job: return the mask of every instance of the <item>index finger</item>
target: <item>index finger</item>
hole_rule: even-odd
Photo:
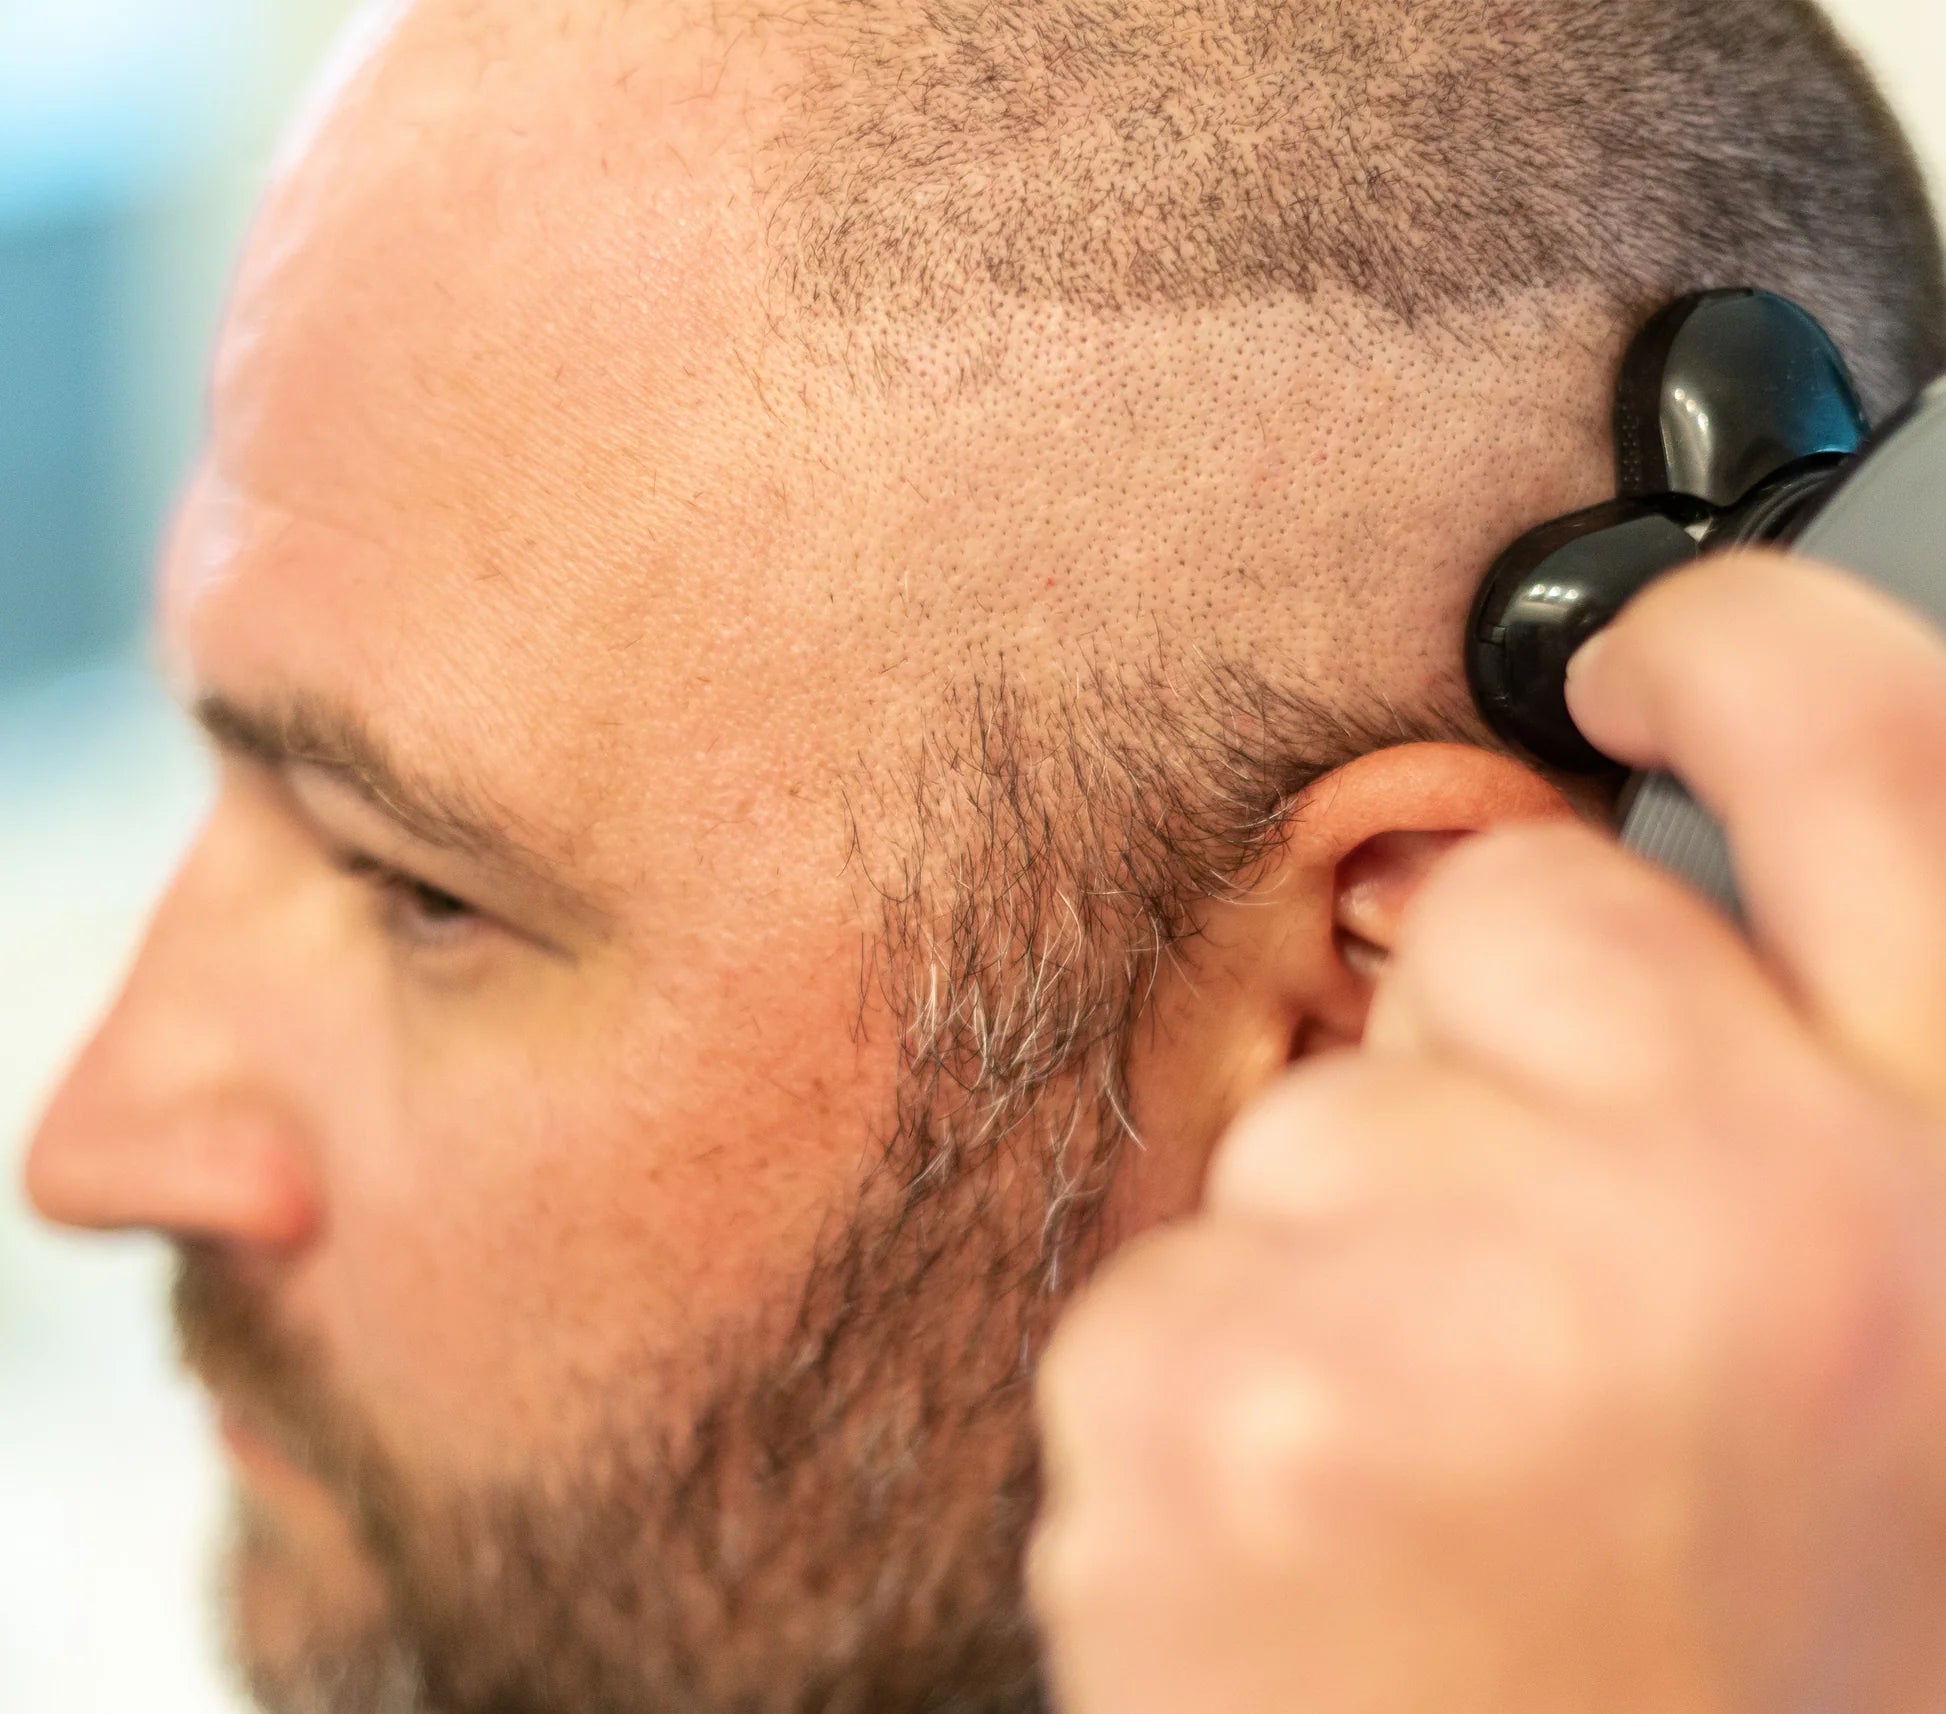
[[[1632,766],[1674,771],[1725,826],[1754,934],[1779,963],[1813,1021],[1844,1051],[1899,1089],[1946,1111],[1946,643],[1921,616],[1845,572],[1773,554],[1743,553],[1706,561],[1652,586],[1577,660],[1569,683],[1570,710],[1593,743]]]

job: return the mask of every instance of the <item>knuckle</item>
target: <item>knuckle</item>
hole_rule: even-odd
[[[1454,1241],[1440,1258],[1441,1299],[1425,1311],[1411,1362],[1393,1384],[1403,1405],[1395,1419],[1407,1428],[1436,1414],[1443,1430],[1437,1447],[1421,1451],[1406,1442],[1394,1447],[1392,1457],[1434,1463],[1451,1491],[1517,1493],[1539,1473],[1574,1464],[1600,1417],[1614,1376],[1596,1355],[1612,1336],[1612,1313],[1603,1298],[1613,1279],[1611,1259],[1560,1255],[1555,1244],[1538,1237],[1513,1241],[1492,1230]]]
[[[1194,1224],[1134,1240],[1061,1318],[1038,1370],[1037,1391],[1044,1428],[1064,1445],[1152,1460],[1171,1438],[1171,1418],[1182,1406],[1181,1375],[1193,1360],[1207,1323],[1220,1323],[1235,1292],[1221,1243]]]
[[[1054,1509],[1042,1569],[1053,1602],[1071,1602],[1112,1575],[1110,1543],[1115,1515],[1174,1520],[1186,1551],[1258,1562],[1286,1550],[1291,1525],[1336,1455],[1338,1414],[1326,1384],[1304,1359],[1306,1321],[1292,1292],[1291,1258],[1253,1233],[1214,1228],[1170,1235],[1143,1247],[1112,1301],[1107,1294],[1056,1338],[1043,1371],[1043,1406],[1067,1418],[1050,1463],[1073,1479],[1051,1482]]]
[[[1426,882],[1429,895],[1416,902],[1388,977],[1433,1035],[1552,1083],[1561,1079],[1634,1087],[1650,1076],[1677,1076],[1696,1050],[1683,974],[1724,953],[1728,931],[1713,928],[1700,902],[1584,829],[1547,828],[1484,837]]]
[[[1203,1508],[1228,1557],[1255,1563],[1287,1562],[1302,1543],[1304,1523],[1312,1518],[1318,1498],[1343,1468],[1342,1410],[1331,1386],[1314,1368],[1266,1349],[1235,1353],[1196,1409],[1192,1452]]]
[[[1085,1434],[1093,1422],[1104,1417],[1113,1420],[1112,1401],[1132,1388],[1128,1375],[1145,1357],[1143,1294],[1128,1271],[1132,1257],[1112,1265],[1061,1315],[1036,1372],[1036,1392],[1043,1420],[1050,1428]]]
[[[1118,1557],[1099,1529],[1067,1514],[1043,1521],[1031,1539],[1023,1566],[1024,1587],[1032,1609],[1049,1625],[1069,1625],[1100,1604],[1113,1579]]]
[[[1726,635],[1735,635],[1750,614],[1774,609],[1781,582],[1795,576],[1807,563],[1764,548],[1748,547],[1712,555],[1651,583],[1629,602],[1611,628],[1619,645],[1647,656],[1688,655],[1699,648],[1720,656],[1720,641]]]
[[[1505,963],[1508,952],[1531,946],[1577,942],[1612,943],[1611,920],[1626,917],[1629,927],[1651,926],[1653,896],[1609,842],[1587,828],[1549,825],[1500,829],[1469,840],[1428,878],[1407,917],[1398,958],[1407,968],[1436,967],[1464,978]]]
[[[1786,761],[1800,787],[1808,777],[1831,782],[1833,790],[1883,796],[1899,803],[1946,805],[1946,671],[1934,683],[1913,683],[1915,675],[1880,675],[1873,690],[1842,705],[1794,720],[1786,731]]]
[[[1748,735],[1751,762],[1852,776],[1863,758],[1905,774],[1916,766],[1936,776],[1946,749],[1946,643],[1920,615],[1850,573],[1792,556],[1745,550],[1713,558],[1656,583],[1631,603],[1613,629],[1633,656],[1654,670],[1666,697],[1714,730]]]
[[[1870,1146],[1854,1106],[1848,1123],[1834,1125],[1785,1169],[1790,1178],[1761,1226],[1746,1239],[1733,1289],[1739,1313],[1734,1322],[1765,1396],[1801,1422],[1839,1437],[1855,1425],[1876,1420],[1932,1367],[1940,1309],[1920,1227],[1934,1231],[1937,1209],[1916,1220],[1921,1200],[1896,1155]]]
[[[1219,1143],[1206,1178],[1206,1202],[1213,1208],[1294,1214],[1315,1208],[1343,1189],[1343,1177],[1351,1165],[1342,1144],[1360,1135],[1361,1122],[1378,1097],[1377,1078],[1397,1075],[1396,1070],[1379,1070],[1367,1056],[1348,1050],[1312,1058],[1245,1110]]]

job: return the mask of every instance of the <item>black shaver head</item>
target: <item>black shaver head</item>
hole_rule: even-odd
[[[1618,499],[1530,531],[1501,557],[1482,586],[1467,629],[1466,668],[1475,700],[1494,732],[1545,763],[1578,772],[1598,772],[1613,765],[1581,737],[1566,710],[1565,677],[1571,655],[1649,582],[1717,545],[1792,539],[1869,436],[1869,427],[1842,357],[1822,327],[1800,307],[1768,292],[1733,290],[1691,295],[1660,312],[1629,347],[1618,386],[1615,426]]]

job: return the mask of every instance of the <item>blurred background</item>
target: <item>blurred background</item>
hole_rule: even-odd
[[[171,1378],[159,1301],[166,1275],[153,1244],[62,1240],[31,1225],[16,1190],[19,1145],[54,1073],[112,987],[150,900],[197,817],[205,782],[198,754],[144,672],[145,583],[153,542],[200,425],[202,371],[228,268],[282,114],[349,7],[348,0],[0,0],[0,1714],[228,1714],[242,1706],[221,1686],[203,1592],[218,1477],[197,1402]]]
[[[30,1222],[15,1186],[20,1145],[63,1060],[112,989],[145,913],[199,814],[206,781],[198,753],[145,672],[145,580],[157,533],[198,431],[203,370],[229,267],[281,117],[349,7],[349,0],[0,0],[0,1714],[239,1714],[217,1671],[204,1591],[217,1466],[196,1401],[171,1376],[161,1306],[164,1258],[152,1243],[62,1238]],[[1937,0],[1833,0],[1830,10],[1881,72],[1941,187],[1946,185],[1946,8]]]

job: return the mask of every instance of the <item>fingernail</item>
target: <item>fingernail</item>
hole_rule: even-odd
[[[1604,651],[1611,647],[1611,634],[1604,630],[1589,640],[1571,658],[1566,675],[1565,698],[1569,714],[1588,741],[1610,758],[1638,767],[1646,765],[1654,748],[1649,722],[1639,689],[1626,696],[1613,682],[1614,672],[1608,672],[1609,683],[1602,683]]]
[[[1578,680],[1594,669],[1594,665],[1609,643],[1609,633],[1604,629],[1584,643],[1571,658],[1567,669],[1566,682],[1571,692]]]

